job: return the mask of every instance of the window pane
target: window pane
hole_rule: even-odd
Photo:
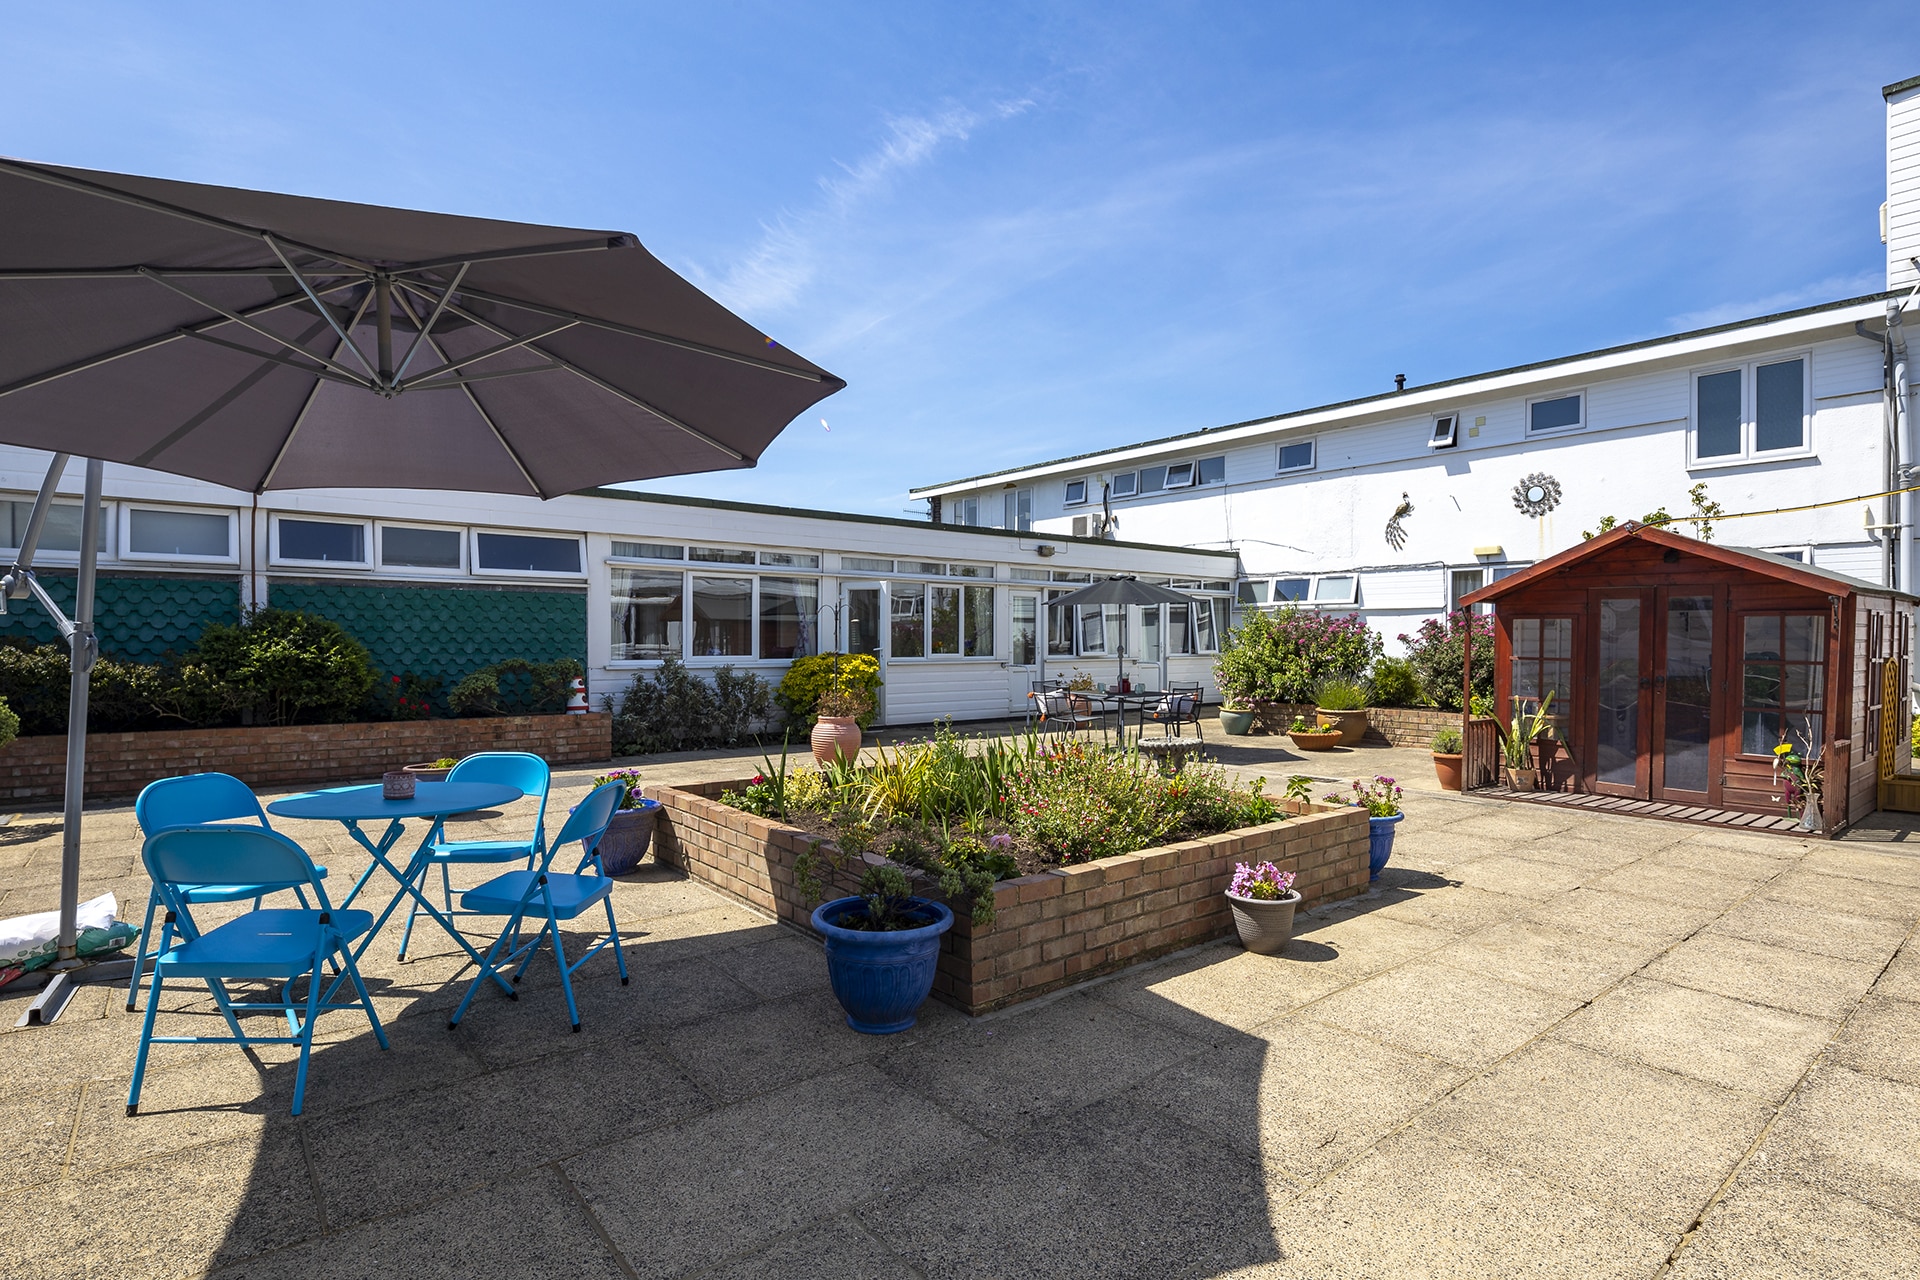
[[[462,534],[455,530],[384,526],[379,533],[382,564],[386,566],[455,569],[460,568]]]
[[[134,508],[129,512],[129,550],[135,553],[227,558],[230,554],[230,518],[224,514],[163,511]]]
[[[1792,743],[1801,754],[1810,756],[1816,754],[1822,749],[1823,737],[1823,717],[1819,715],[1799,715],[1789,714],[1784,719],[1783,729],[1786,740]]]
[[[1540,618],[1522,618],[1514,620],[1512,627],[1512,652],[1515,657],[1538,657],[1540,652]]]
[[[678,545],[658,544],[642,542],[614,541],[612,545],[612,556],[619,557],[657,559],[678,561],[685,559],[685,547]]]
[[[1158,606],[1145,606],[1138,609],[1139,636],[1137,657],[1144,662],[1158,663],[1163,658],[1160,622],[1160,610]]]
[[[1194,482],[1194,463],[1189,462],[1170,465],[1167,469],[1166,478],[1166,484],[1167,488],[1186,487],[1191,486]]]
[[[955,564],[947,566],[950,576],[969,578],[981,578],[990,579],[994,577],[994,570],[992,566],[982,565],[970,565]]]
[[[1453,570],[1450,575],[1450,601],[1457,605],[1461,598],[1484,585],[1483,580],[1484,570],[1477,569]]]
[[[1551,618],[1542,621],[1542,657],[1552,659],[1570,659],[1573,624],[1571,618]]]
[[[751,551],[696,546],[689,548],[689,560],[719,563],[750,564],[755,563],[755,553]]]
[[[752,653],[752,579],[696,576],[693,580],[693,656],[733,656],[750,657]]]
[[[1162,466],[1144,468],[1138,473],[1139,481],[1139,492],[1143,494],[1161,491],[1166,487],[1167,468]]]
[[[1109,483],[1109,494],[1113,497],[1125,497],[1134,496],[1138,491],[1138,479],[1135,472],[1123,472],[1113,475]]]
[[[842,556],[842,565],[845,569],[863,572],[882,573],[892,573],[895,563],[889,559],[880,559],[851,556]]]
[[[1818,662],[1824,661],[1825,618],[1819,615],[1789,615],[1784,620],[1784,655],[1788,660]]]
[[[1781,641],[1781,618],[1777,615],[1750,615],[1744,619],[1743,632],[1743,656],[1748,659],[1769,660],[1778,660],[1783,656]]]
[[[1313,598],[1316,602],[1349,603],[1355,599],[1355,591],[1356,579],[1350,576],[1329,576],[1317,579],[1314,586]]]
[[[1017,666],[1033,666],[1037,659],[1038,627],[1038,599],[1031,595],[1016,594],[1011,597],[1011,662]]]
[[[1769,756],[1781,740],[1781,716],[1777,711],[1746,710],[1743,714],[1741,753],[1745,755]]]
[[[1530,407],[1530,430],[1541,431],[1576,425],[1581,421],[1581,396],[1577,394],[1554,399],[1534,402]]]
[[[1075,651],[1075,643],[1073,610],[1071,606],[1048,605],[1047,612],[1047,653],[1053,656],[1072,656]],[[1050,593],[1050,599],[1065,593]]]
[[[909,574],[917,574],[931,576],[944,576],[947,568],[943,562],[897,561],[897,572]]]
[[[1197,466],[1197,483],[1202,485],[1223,482],[1225,475],[1225,460],[1224,455],[1199,459]]]
[[[1084,503],[1086,499],[1086,480],[1075,480],[1066,483],[1064,502],[1069,505]]]
[[[931,653],[937,655],[952,655],[960,653],[960,588],[937,586],[931,589],[930,617],[931,621]]]
[[[1755,372],[1756,451],[1801,448],[1804,442],[1804,362],[1796,360],[1758,366]]]
[[[1238,599],[1241,604],[1265,604],[1269,598],[1270,583],[1263,580],[1255,580],[1239,583],[1237,591]]]
[[[1016,516],[1015,527],[1020,531],[1028,531],[1032,529],[1033,507],[1033,492],[1030,488],[1016,491]]]
[[[816,569],[820,568],[820,556],[816,553],[800,553],[761,551],[758,556],[760,565],[794,568]]]
[[[1184,655],[1192,652],[1192,608],[1188,605],[1168,605],[1167,652],[1173,655]]]
[[[1777,707],[1781,704],[1782,684],[1782,669],[1778,664],[1748,663],[1744,666],[1743,687],[1743,702],[1750,707]]]
[[[1784,668],[1785,681],[1782,701],[1785,707],[1791,710],[1822,710],[1822,689],[1824,666],[1791,664]]]
[[[1196,603],[1193,616],[1195,627],[1195,640],[1197,651],[1204,653],[1215,652],[1217,648],[1216,618],[1214,609],[1216,605],[1222,608],[1226,607],[1227,601],[1201,601]]]
[[[964,656],[991,657],[995,651],[994,588],[971,586],[964,589],[965,618]]]
[[[1103,610],[1097,608],[1080,609],[1080,652],[1086,654],[1100,654],[1106,652],[1106,634]]]
[[[682,574],[615,567],[612,571],[612,660],[655,659],[681,655],[684,599],[684,582]]]
[[[280,558],[288,559],[366,564],[364,525],[280,518],[277,522]]]
[[[760,657],[765,658],[794,658],[815,652],[814,633],[818,617],[819,584],[817,580],[764,577],[760,580]]]
[[[78,552],[80,539],[80,503],[56,502],[51,505],[43,525],[38,547],[41,551]],[[8,526],[0,526],[0,531],[6,534],[6,547],[19,549],[29,525],[34,503],[30,501],[9,501],[10,519]],[[101,510],[99,546],[103,554],[109,553],[105,507]]]
[[[912,658],[925,656],[925,587],[920,584],[895,584],[891,594],[891,653],[894,658]]]
[[[1697,380],[1697,408],[1696,455],[1703,458],[1736,455],[1742,450],[1742,374],[1738,369],[1701,376]]]
[[[480,569],[567,573],[580,572],[580,555],[578,539],[484,533],[477,534],[477,561]]]
[[[1314,445],[1312,441],[1282,446],[1279,450],[1278,468],[1282,471],[1311,468],[1314,464]]]

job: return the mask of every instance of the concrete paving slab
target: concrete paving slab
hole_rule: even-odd
[[[1440,1140],[1476,1148],[1494,1159],[1538,1173],[1592,1201],[1626,1212],[1654,1233],[1678,1235],[1694,1221],[1772,1115],[1772,1107],[1754,1098],[1549,1039],[1530,1046],[1450,1095],[1417,1121],[1414,1129]]]
[[[1469,887],[1522,898],[1545,899],[1577,887],[1594,875],[1555,861],[1534,861],[1524,856],[1517,857],[1504,854],[1492,854],[1454,865],[1449,872],[1449,878]]]
[[[797,1231],[750,1255],[732,1258],[699,1273],[701,1280],[767,1280],[770,1276],[785,1280],[920,1280],[921,1274],[864,1227],[856,1215],[849,1213]]]
[[[1406,896],[1378,907],[1378,913],[1383,917],[1457,933],[1465,933],[1517,915],[1533,905],[1533,899],[1463,886],[1441,888]]]
[[[1920,1004],[1870,994],[1860,1003],[1841,1030],[1827,1054],[1831,1062],[1867,1074],[1920,1087]]]
[[[1646,976],[1666,982],[1829,1019],[1843,1018],[1881,972],[1878,965],[1823,956],[1733,937],[1707,935],[1682,942],[1649,965]]]
[[[1920,1002],[1920,943],[1910,938],[1894,956],[1874,988],[1875,994],[1912,1001]]]
[[[555,1170],[546,1168],[441,1202],[415,1213],[389,1217],[241,1263],[218,1273],[222,1280],[361,1280],[374,1276],[404,1276],[411,1280],[617,1280],[630,1274],[596,1232],[592,1219]]]
[[[860,1214],[867,1227],[931,1280],[984,1276],[1110,1277],[1114,1276],[1203,1277],[1277,1256],[1265,1207],[1266,1189],[1258,1163],[1136,1098],[1095,1102],[1068,1122],[1042,1125],[1011,1142],[994,1144],[934,1172],[913,1192],[866,1206]]]
[[[1920,1274],[1920,1224],[1823,1189],[1781,1177],[1751,1178],[1743,1175],[1684,1247],[1669,1274],[1675,1280],[1838,1280]]]
[[[1329,1172],[1409,1120],[1469,1076],[1466,1069],[1317,1023],[1306,1013],[1274,1021],[1251,1035],[1236,1035],[1209,1052],[1172,1067],[1136,1089],[1131,1096],[1153,1102],[1196,1129],[1204,1131],[1300,1185]]]
[[[1116,977],[1089,990],[1092,997],[1169,1026],[1197,1039],[1216,1042],[1282,1017],[1302,1005],[1338,990],[1352,980],[1352,975],[1333,972],[1323,961],[1334,958],[1330,948],[1302,941],[1278,956],[1258,955],[1246,951],[1235,941],[1209,945],[1198,952]]]
[[[1015,1134],[1041,1119],[1122,1092],[1178,1060],[1198,1054],[1203,1044],[1163,1024],[1077,993],[1040,1009],[1019,1011],[1010,1016],[962,1023],[945,1035],[902,1046],[879,1059],[875,1065],[896,1084],[997,1137]]]
[[[1287,951],[1288,957],[1309,960],[1319,969],[1352,981],[1438,949],[1453,940],[1453,933],[1378,915],[1363,900],[1348,909],[1297,915],[1294,939]]]
[[[1653,863],[1643,860],[1589,882],[1586,887],[1601,892],[1615,893],[1660,902],[1720,911],[1752,893],[1762,882],[1690,867]]]
[[[1809,848],[1800,863],[1801,869],[1814,873],[1859,879],[1920,889],[1920,854],[1831,842],[1823,842]]]
[[[82,1085],[65,1081],[51,1088],[29,1088],[26,1082],[9,1079],[5,1093],[0,1093],[0,1148],[9,1154],[9,1194],[25,1191],[64,1176],[67,1157],[81,1103]]]
[[[1783,1100],[1836,1029],[1832,1022],[1642,978],[1630,978],[1555,1029],[1553,1037],[1643,1064],[1773,1100]]]
[[[714,966],[763,999],[776,999],[831,990],[821,942],[788,929],[782,929],[775,935],[720,952],[712,960]]]
[[[1767,883],[1763,897],[1831,911],[1890,919],[1911,925],[1920,919],[1920,889],[1851,877],[1828,875],[1795,869]]]
[[[1671,946],[1712,922],[1718,914],[1715,909],[1660,901],[1583,887],[1546,901],[1522,913],[1525,920],[1633,944]]]
[[[1315,1004],[1310,1014],[1314,1019],[1462,1066],[1485,1066],[1517,1048],[1578,1008],[1581,1001],[1454,969],[1429,959],[1407,964]]]
[[[1825,1064],[1816,1069],[1783,1111],[1762,1149],[1765,1167],[1910,1218],[1920,1217],[1920,1163],[1914,1159],[1920,1148],[1920,1088]]]
[[[1796,844],[1786,841],[1751,841],[1741,844],[1715,845],[1693,840],[1682,840],[1647,854],[1642,865],[1681,867],[1731,879],[1753,882],[1766,880],[1799,862],[1804,855]]]
[[[1588,1201],[1552,1181],[1487,1156],[1421,1135],[1403,1133],[1383,1141],[1372,1153],[1277,1212],[1277,1236],[1286,1261],[1242,1275],[1331,1280],[1358,1277],[1429,1280],[1493,1276],[1580,1277],[1587,1280],[1652,1276],[1667,1256],[1673,1241],[1649,1230],[1621,1212]]]
[[[1646,846],[1617,838],[1599,838],[1583,827],[1545,837],[1514,841],[1500,851],[1532,861],[1559,863],[1584,873],[1583,879],[1596,879],[1617,868],[1639,860],[1648,853]]]
[[[834,1217],[873,1198],[896,1203],[916,1180],[980,1144],[981,1136],[950,1116],[935,1121],[925,1102],[865,1064],[583,1153],[562,1166],[637,1277],[677,1276],[732,1253],[750,1254],[798,1228]]]
[[[1884,966],[1908,934],[1908,928],[1896,920],[1825,910],[1770,898],[1755,898],[1740,903],[1703,930],[1703,936],[1728,936],[1784,947],[1798,951]]]
[[[1501,922],[1468,935],[1432,954],[1432,960],[1450,967],[1581,1000],[1589,1000],[1610,985],[1641,969],[1659,951],[1655,944],[1621,942],[1519,919]]]

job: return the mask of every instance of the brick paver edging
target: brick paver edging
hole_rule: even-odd
[[[456,758],[482,751],[528,751],[558,766],[611,759],[611,716],[601,711],[577,715],[506,716],[408,721],[89,734],[87,745],[86,791],[89,800],[132,796],[157,778],[214,770],[233,774],[253,788],[377,780],[383,771],[450,756]],[[60,798],[64,792],[66,735],[20,737],[0,750],[0,798],[21,801]]]
[[[1368,823],[1364,810],[1288,801],[1293,816],[1282,822],[1192,840],[999,882],[994,924],[976,929],[966,911],[956,911],[956,925],[945,935],[933,995],[974,1016],[1034,998],[1052,990],[1232,932],[1225,891],[1235,863],[1269,861],[1296,874],[1303,907],[1356,894],[1367,886]],[[793,860],[817,839],[804,831],[723,805],[714,797],[746,784],[739,780],[683,786],[649,785],[643,792],[663,805],[652,844],[657,858],[742,901],[810,932],[811,908],[795,884]]]

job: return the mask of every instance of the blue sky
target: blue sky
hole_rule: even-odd
[[[681,478],[646,488],[900,515],[910,486],[1390,389],[1395,372],[1421,383],[1882,288],[1876,209],[1884,196],[1882,84],[1920,73],[1920,30],[1909,4],[1843,5],[1372,6],[1180,4],[26,5],[0,7],[0,153],[71,164],[491,216],[633,230],[663,260],[851,385],[788,429],[753,471]]]

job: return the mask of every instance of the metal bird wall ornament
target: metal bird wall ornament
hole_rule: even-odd
[[[1397,551],[1403,549],[1407,540],[1407,534],[1402,525],[1403,519],[1413,513],[1415,509],[1408,493],[1403,492],[1402,500],[1387,523],[1385,531],[1385,540],[1391,548]]]

